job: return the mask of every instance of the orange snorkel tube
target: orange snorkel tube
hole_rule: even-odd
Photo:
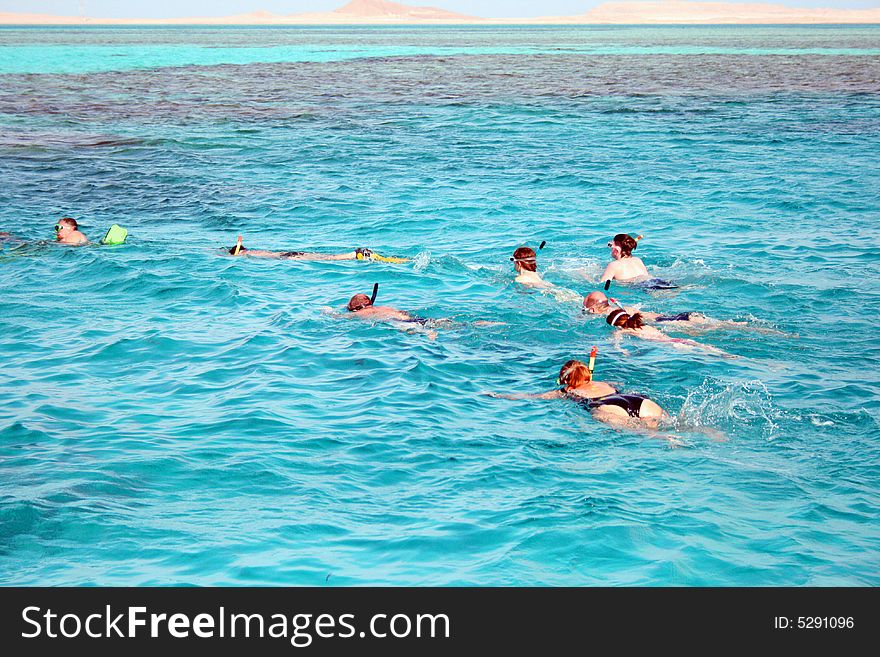
[[[233,256],[237,256],[239,253],[242,247],[243,241],[243,239],[241,235],[237,236],[237,240],[236,244],[232,253]]]
[[[595,362],[598,350],[598,346],[593,346],[590,352],[589,362],[588,367],[592,381],[592,374],[595,366]]]

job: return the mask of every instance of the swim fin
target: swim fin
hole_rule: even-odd
[[[128,235],[128,231],[117,224],[113,224],[101,240],[101,244],[106,245],[119,245],[124,243]]]
[[[370,256],[372,260],[383,262],[396,264],[409,262],[411,260],[408,258],[383,256],[373,252],[371,256]]]

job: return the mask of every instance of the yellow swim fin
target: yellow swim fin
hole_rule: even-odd
[[[411,260],[408,258],[383,256],[374,252],[370,256],[372,260],[389,263],[394,263],[396,264],[409,262]]]

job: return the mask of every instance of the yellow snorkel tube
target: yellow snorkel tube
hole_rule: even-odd
[[[593,346],[590,352],[589,362],[588,367],[588,371],[589,369],[591,376],[592,380],[592,374],[595,366],[595,362],[598,351],[598,346]]]

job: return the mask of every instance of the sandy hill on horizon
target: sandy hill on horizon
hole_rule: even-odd
[[[591,22],[602,23],[661,23],[752,24],[818,23],[880,23],[880,8],[864,9],[796,8],[780,5],[758,3],[692,2],[684,0],[635,0],[628,2],[606,2],[587,12],[584,17]]]
[[[243,25],[398,24],[455,24],[474,23],[500,25],[511,24],[757,24],[880,23],[880,8],[860,9],[802,8],[758,3],[692,2],[685,0],[642,0],[607,2],[577,16],[549,16],[529,18],[483,18],[464,15],[434,7],[416,7],[386,0],[353,0],[331,12],[324,12],[280,15],[261,10],[239,15],[222,17],[195,17],[164,19],[104,19],[100,18],[17,13],[0,13],[0,24],[61,25],[77,25],[98,24],[106,25],[165,24]]]
[[[450,20],[473,19],[473,17],[433,7],[414,7],[386,0],[353,0],[330,13],[361,18],[375,18],[379,17],[424,19],[435,20]]]

